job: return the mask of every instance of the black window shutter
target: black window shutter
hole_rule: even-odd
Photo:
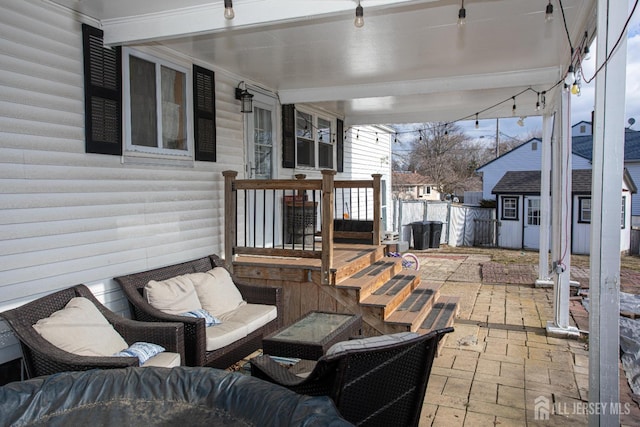
[[[344,172],[344,123],[342,119],[337,119],[336,132],[336,139],[337,161],[337,172]]]
[[[286,104],[282,106],[282,168],[295,168],[295,148],[296,144],[295,139],[295,104]]]
[[[196,65],[193,65],[193,83],[194,117],[195,153],[195,160],[214,162],[216,161],[216,128],[215,105],[215,85],[214,72]]]
[[[122,94],[121,51],[120,47],[110,48],[103,46],[103,31],[87,25],[83,24],[82,28],[83,38],[84,67],[85,109],[85,148],[87,153],[122,155]]]

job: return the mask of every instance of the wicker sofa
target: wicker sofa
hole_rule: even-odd
[[[250,285],[239,281],[233,276],[233,281],[245,301],[249,304],[258,304],[275,306],[277,310],[277,317],[255,330],[229,344],[211,351],[207,351],[207,338],[205,320],[201,318],[193,318],[168,314],[153,307],[143,296],[143,291],[146,285],[152,280],[161,281],[192,273],[203,273],[211,270],[215,267],[224,267],[224,263],[216,254],[205,257],[177,264],[114,278],[122,288],[129,302],[132,315],[136,320],[159,322],[182,322],[184,326],[184,339],[186,366],[206,366],[218,368],[226,368],[261,347],[263,337],[276,330],[281,326],[283,309],[281,296],[282,292],[281,288],[258,286]]]
[[[141,341],[161,345],[169,352],[180,354],[180,358],[184,362],[183,325],[175,322],[163,324],[140,322],[125,318],[112,312],[100,303],[85,285],[78,285],[49,294],[17,308],[0,313],[0,317],[7,321],[20,341],[27,377],[31,378],[68,371],[80,371],[96,369],[115,369],[139,366],[139,361],[136,357],[88,356],[71,353],[55,346],[40,335],[32,325],[64,308],[73,298],[82,297],[90,301],[113,327],[129,343]]]

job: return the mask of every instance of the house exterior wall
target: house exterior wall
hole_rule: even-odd
[[[0,96],[0,311],[11,309],[37,297],[80,283],[87,284],[100,300],[113,311],[128,315],[127,303],[113,277],[195,258],[212,253],[223,254],[224,218],[224,189],[223,170],[236,170],[243,178],[245,153],[243,116],[233,93],[239,79],[211,64],[198,63],[215,71],[217,162],[148,163],[132,162],[119,156],[85,153],[84,118],[84,83],[81,18],[91,25],[98,25],[45,2],[4,2],[0,22],[5,30],[0,35],[0,80],[3,86]],[[345,165],[358,160],[362,165],[347,168],[337,179],[365,178],[386,168],[387,198],[390,202],[390,137],[381,135],[375,149],[382,152],[372,156],[371,141],[345,141]],[[5,322],[0,322],[0,363],[17,358],[21,353]],[[191,67],[191,60],[170,52],[153,50],[157,54]],[[287,170],[279,177],[288,178],[299,171]]]
[[[478,169],[482,173],[483,189],[483,198],[488,199],[495,200],[495,195],[491,192],[495,186],[504,175],[505,171],[523,171],[542,170],[541,157],[542,152],[541,141],[533,139],[527,142]],[[573,169],[591,169],[591,164],[587,159],[573,154],[572,157],[572,165]]]
[[[640,161],[625,162],[625,167],[636,185],[640,184]],[[638,222],[640,226],[640,197],[636,194],[634,194],[631,202],[631,209],[632,215],[638,217]]]
[[[572,207],[572,241],[571,250],[573,254],[590,254],[590,223],[583,223],[579,222],[580,215],[579,208],[580,210],[579,198],[584,196],[578,196],[574,195],[572,199],[573,206]]]

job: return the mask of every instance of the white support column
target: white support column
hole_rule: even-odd
[[[590,260],[590,272],[589,404],[604,409],[601,413],[591,413],[589,420],[589,426],[620,426],[619,413],[611,409],[619,404],[619,311],[621,192],[623,171],[625,126],[624,119],[624,106],[626,79],[626,34],[623,34],[621,43],[596,78],[593,159],[591,237]],[[597,67],[604,63],[606,57],[611,51],[622,30],[628,14],[628,1],[618,1],[598,0],[597,13]]]
[[[547,334],[557,336],[580,336],[577,328],[570,326],[569,319],[570,278],[571,258],[571,247],[572,235],[571,231],[572,219],[572,173],[571,150],[570,100],[571,94],[567,91],[563,91],[560,97],[561,109],[556,130],[559,130],[559,136],[555,139],[561,143],[554,144],[554,169],[553,174],[554,188],[559,194],[554,194],[554,213],[553,222],[557,225],[554,229],[554,256],[553,260],[554,280],[554,320],[547,323]]]
[[[539,253],[538,278],[535,283],[535,287],[551,287],[554,283],[549,274],[549,265],[548,260],[549,256],[550,218],[551,214],[550,210],[551,172],[551,148],[553,117],[550,113],[543,116],[542,142],[541,155],[542,155],[541,168],[540,210],[541,210],[540,222]]]

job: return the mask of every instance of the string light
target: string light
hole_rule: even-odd
[[[540,100],[541,95],[539,91],[537,94],[537,99],[535,107],[536,111],[540,111],[541,107]]]
[[[359,0],[355,12],[355,17],[354,24],[356,28],[360,28],[364,26],[363,9],[363,8],[360,3],[360,0]]]
[[[551,0],[549,0],[549,2],[547,6],[546,5],[545,16],[545,21],[547,22],[551,22],[553,19],[553,6],[551,2]]]
[[[512,96],[513,102],[512,111],[512,115],[515,116],[516,114],[517,109],[516,104],[515,95],[513,98]]]
[[[573,64],[570,64],[566,75],[564,81],[567,86],[570,86],[575,82],[576,78],[575,76]]]
[[[459,9],[458,16],[458,25],[459,27],[463,27],[466,23],[466,10],[464,7],[464,0],[462,0],[461,4],[461,8]]]
[[[475,129],[478,129],[479,128],[478,113],[476,113],[475,125]]]
[[[524,121],[525,117],[523,116],[521,116],[518,120],[517,122],[518,126],[523,127],[524,127]]]
[[[232,0],[224,0],[224,15],[225,19],[230,20],[234,18],[235,14],[233,9]]]

